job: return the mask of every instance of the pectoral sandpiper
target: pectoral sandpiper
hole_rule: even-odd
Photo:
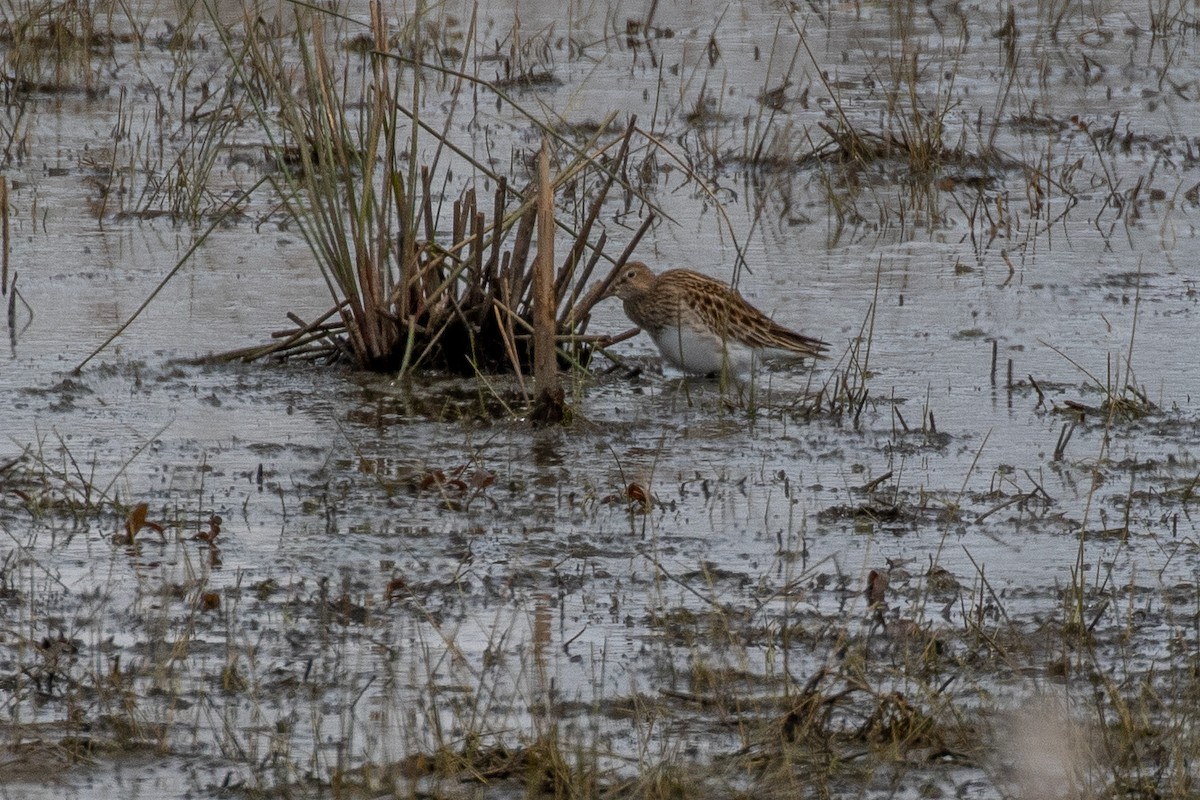
[[[823,341],[803,335],[777,324],[722,282],[691,270],[674,269],[655,275],[645,263],[629,262],[621,270],[604,297],[621,297],[627,317],[650,335],[666,360],[686,372],[705,375],[714,373],[738,377],[745,374],[756,358],[801,357],[823,358],[828,345]]]

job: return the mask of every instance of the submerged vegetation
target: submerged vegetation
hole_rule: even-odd
[[[25,1],[0,8],[2,178],[4,303],[14,364],[45,314],[28,285],[74,278],[72,260],[117,242],[113,259],[134,258],[141,233],[174,261],[139,308],[90,296],[114,335],[68,376],[48,357],[14,390],[0,463],[0,686],[5,687],[0,785],[34,789],[48,772],[107,786],[139,767],[139,792],[267,797],[941,797],[1182,798],[1196,795],[1200,691],[1196,428],[1184,366],[1146,350],[1143,327],[1193,314],[1196,281],[1170,263],[1198,205],[1193,182],[1196,18],[1181,4],[1107,10],[1072,2],[977,8],[954,4],[737,4],[699,11],[650,3],[643,16],[572,2],[551,11],[514,4],[175,3],[171,11],[132,4]],[[840,350],[814,374],[767,370],[746,387],[669,379],[618,347],[632,334],[591,326],[607,281],[635,250],[644,260],[728,270],[782,312],[811,315]],[[218,354],[167,366],[113,346],[231,231],[237,302],[281,290],[245,250],[270,239],[325,291],[267,343],[235,348],[217,334],[193,348]],[[568,370],[578,412],[564,428],[532,430],[511,420],[529,414],[547,371]],[[93,236],[38,273],[25,253],[57,235],[64,219]],[[1060,335],[1047,342],[1031,317],[1049,308]],[[284,323],[260,318],[255,338]]]

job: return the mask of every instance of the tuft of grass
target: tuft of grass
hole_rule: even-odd
[[[522,387],[531,365],[534,291],[531,268],[536,206],[533,186],[521,192],[456,146],[448,135],[453,110],[439,131],[420,118],[426,75],[449,80],[454,107],[468,82],[504,92],[456,68],[423,63],[398,55],[394,45],[406,35],[389,35],[390,25],[380,5],[372,4],[370,40],[348,51],[357,65],[327,44],[340,19],[310,8],[296,10],[300,58],[298,68],[289,68],[289,54],[278,39],[251,36],[243,51],[246,81],[262,87],[268,100],[256,105],[259,121],[276,151],[280,169],[271,177],[285,213],[305,237],[334,299],[331,311],[314,321],[294,320],[297,328],[279,333],[280,342],[224,355],[248,360],[264,357],[348,358],[361,368],[407,373],[417,369],[443,369],[464,374],[515,372]],[[552,191],[583,181],[593,184],[591,206],[554,278],[555,336],[563,364],[585,363],[596,340],[585,335],[591,301],[579,292],[600,258],[603,241],[590,242],[596,215],[623,167],[634,130],[632,123],[621,138],[611,136],[611,116],[553,177]],[[475,188],[465,188],[445,214],[442,197],[453,157],[494,186],[489,209]],[[434,150],[432,163],[420,163],[426,145]]]

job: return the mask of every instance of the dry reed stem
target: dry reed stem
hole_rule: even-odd
[[[499,299],[492,308],[492,313],[496,321],[497,325],[505,351],[513,366],[516,379],[523,397],[528,401],[529,393],[525,382],[520,360],[515,343],[515,336],[512,323],[513,315],[511,313],[503,316],[501,315]]]
[[[581,332],[585,330],[590,317],[590,311],[602,298],[611,285],[620,270],[630,257],[642,238],[657,218],[653,215],[649,215],[643,222],[609,272],[603,280],[593,286],[578,305],[576,316],[577,323]]]
[[[554,199],[549,173],[549,143],[544,137],[538,157],[537,176],[538,180],[537,201],[538,250],[534,263],[533,317],[534,329],[534,376],[538,393],[533,416],[535,422],[544,423],[560,422],[563,417],[563,395],[557,363],[555,340],[555,321],[556,302],[554,274],[554,240],[555,236]]]
[[[271,332],[271,338],[282,340],[265,345],[257,345],[226,352],[213,356],[206,356],[184,362],[199,364],[214,362],[233,361],[249,362],[283,353],[291,357],[302,354],[301,349],[318,342],[323,341],[329,343],[319,350],[327,354],[338,349],[336,345],[332,343],[337,335],[345,333],[344,322],[336,322],[328,325],[328,320],[340,312],[347,301],[328,310],[308,324],[291,312],[287,317],[298,325],[295,329]]]
[[[8,293],[9,279],[10,231],[9,222],[8,185],[6,176],[0,176],[0,296]]]
[[[567,258],[560,269],[554,288],[555,296],[561,298],[565,294],[567,285],[576,274],[576,268],[588,241],[589,236],[599,212],[616,177],[615,171],[610,171],[592,201],[588,216],[578,233],[576,240]],[[634,114],[627,125],[615,163],[623,164],[628,154],[631,139],[636,129],[637,118]],[[564,308],[562,322],[564,328],[573,329],[574,303],[569,301]],[[580,283],[576,282],[576,290],[572,294],[572,299],[578,296]],[[598,246],[596,253],[602,251]],[[590,267],[586,274],[590,276]],[[586,282],[586,275],[582,280]]]
[[[571,330],[575,329],[577,321],[577,304],[581,295],[602,255],[604,248],[607,243],[607,233],[602,231],[594,247],[592,256],[583,270],[574,281],[574,287],[564,306],[559,322],[559,327]]]

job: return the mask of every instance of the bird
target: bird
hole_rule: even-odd
[[[628,319],[649,334],[666,360],[686,373],[740,377],[760,358],[793,357],[825,358],[826,342],[799,333],[777,324],[743,298],[740,293],[718,280],[689,269],[670,269],[657,275],[643,262],[628,262],[619,271],[604,296],[621,298]]]

